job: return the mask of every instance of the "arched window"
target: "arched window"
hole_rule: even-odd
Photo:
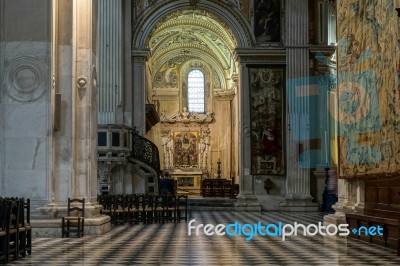
[[[205,103],[204,78],[204,74],[199,70],[193,70],[189,72],[188,77],[188,86],[187,90],[188,100],[188,108],[189,112],[205,113]]]

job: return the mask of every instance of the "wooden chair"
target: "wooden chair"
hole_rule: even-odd
[[[114,224],[114,218],[116,217],[113,217],[113,209],[114,201],[115,197],[112,195],[102,195],[99,202],[102,206],[100,213],[103,214],[109,215],[111,218],[111,224]]]
[[[1,198],[0,199],[0,264],[7,263],[8,261],[8,251],[7,246],[8,248],[7,242],[7,238],[6,225],[9,221],[6,219],[9,215],[8,214],[8,207],[6,203],[6,201]]]
[[[24,225],[26,232],[26,251],[30,256],[32,249],[32,228],[30,222],[30,199],[28,198],[23,204],[23,213],[27,215],[25,216],[24,217]]]
[[[123,224],[127,221],[126,216],[127,210],[126,212],[127,206],[126,197],[123,195],[114,195],[111,218],[112,218],[113,222],[114,225]]]
[[[142,216],[141,218],[142,213],[141,204],[141,196],[137,194],[129,195],[127,207],[128,209],[128,216],[127,220],[130,225],[135,224],[139,224],[140,221],[142,221]]]
[[[85,198],[81,199],[75,198],[74,199],[68,198],[68,204],[67,215],[66,217],[62,217],[62,237],[66,236],[69,237],[71,232],[72,233],[76,233],[78,238],[79,237],[83,237],[84,235],[84,216],[85,202]]]
[[[19,200],[13,199],[9,199],[7,203],[9,208],[7,213],[6,216],[7,221],[6,226],[6,231],[7,237],[6,235],[7,241],[6,239],[7,259],[6,257],[7,263],[12,255],[14,260],[18,260],[19,256],[19,250],[18,252],[19,242],[19,223],[18,225],[19,217]]]
[[[156,206],[157,204],[155,196],[151,195],[145,195],[145,205],[144,209],[145,215],[145,220],[144,222],[148,224],[156,222]]]
[[[164,223],[173,221],[175,218],[175,212],[176,208],[175,203],[175,197],[171,195],[163,195],[165,196],[161,196],[161,210],[159,213],[159,222]]]
[[[32,232],[32,228],[30,224],[30,199],[29,199],[25,202],[24,198],[20,198],[19,201],[19,215],[18,220],[19,218],[18,226],[19,224],[18,233],[19,245],[18,249],[19,253],[22,257],[26,257],[26,253],[31,254],[31,246]]]
[[[204,179],[206,180],[202,180],[201,187],[202,196],[205,197],[212,197],[213,195],[213,187],[212,180],[210,179]]]
[[[232,196],[232,192],[233,188],[232,181],[230,180],[225,180],[223,181],[224,193],[224,197],[228,197],[231,198]]]
[[[188,196],[186,195],[179,195],[176,200],[176,221],[179,222],[184,219],[187,223],[188,207]]]

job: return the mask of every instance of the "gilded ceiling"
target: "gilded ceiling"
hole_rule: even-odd
[[[190,9],[188,10],[181,10],[170,14],[158,22],[151,33],[148,45],[151,52],[151,60],[153,72],[155,77],[162,71],[169,67],[174,69],[188,61],[200,60],[206,63],[218,77],[218,79],[223,81],[229,79],[232,74],[236,73],[235,64],[233,54],[234,50],[237,45],[232,31],[216,16],[208,12],[199,10]]]

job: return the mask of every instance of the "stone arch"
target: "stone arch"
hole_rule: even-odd
[[[210,12],[220,18],[232,31],[233,38],[236,42],[236,46],[241,48],[250,47],[255,42],[253,34],[251,32],[251,26],[241,13],[219,1],[204,0],[196,4],[196,8],[202,10]],[[136,29],[133,34],[132,41],[132,49],[145,49],[152,30],[161,18],[173,12],[193,8],[187,0],[180,0],[176,1],[160,1],[160,3],[149,7],[138,20],[134,28]]]

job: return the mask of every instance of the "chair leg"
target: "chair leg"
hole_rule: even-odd
[[[64,238],[65,234],[65,220],[63,216],[62,218],[62,238]]]
[[[26,242],[27,240],[27,252],[30,256],[31,255],[32,249],[32,233],[31,228],[27,233],[27,237]]]
[[[80,232],[81,229],[80,224],[81,226],[81,221],[79,217],[78,220],[78,227],[77,234],[79,239],[81,236],[81,230]]]

